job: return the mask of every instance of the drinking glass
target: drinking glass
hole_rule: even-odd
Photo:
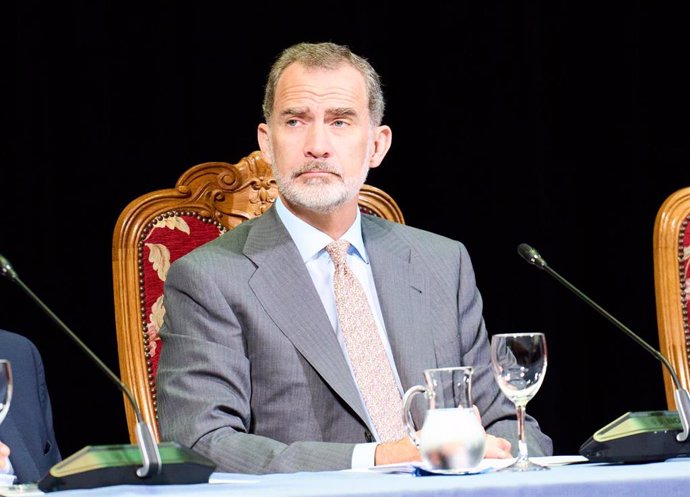
[[[1,424],[8,412],[12,396],[13,386],[11,365],[9,360],[4,359],[0,359],[0,424]]]
[[[525,431],[525,421],[526,405],[537,393],[543,381],[547,366],[547,349],[545,335],[541,333],[509,333],[494,335],[491,339],[491,360],[494,376],[501,390],[516,406],[518,430],[518,443],[519,455],[512,464],[500,470],[519,471],[542,470],[548,468],[530,461],[528,454]]]

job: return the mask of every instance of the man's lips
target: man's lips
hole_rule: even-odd
[[[299,172],[295,177],[314,177],[332,175],[339,177],[341,175],[334,171],[317,169],[315,170],[311,170]]]

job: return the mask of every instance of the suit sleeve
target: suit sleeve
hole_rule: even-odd
[[[37,395],[43,418],[43,425],[45,428],[45,439],[43,445],[43,455],[48,466],[52,466],[61,460],[61,456],[56,439],[53,426],[52,406],[46,381],[44,368],[41,356],[37,348],[31,343],[31,353],[33,360],[36,382]]]
[[[270,438],[253,434],[253,421],[250,401],[252,396],[251,372],[252,364],[247,356],[245,334],[252,331],[242,329],[240,321],[211,275],[193,263],[180,258],[171,268],[167,277],[165,291],[166,319],[161,330],[162,348],[157,376],[160,428],[164,439],[173,440],[193,448],[216,462],[219,471],[260,474],[265,473],[345,469],[350,467],[354,444],[304,441],[286,444]]]

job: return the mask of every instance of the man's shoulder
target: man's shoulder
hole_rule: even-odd
[[[238,225],[218,237],[204,243],[188,252],[175,261],[198,262],[213,260],[219,257],[224,259],[236,257],[235,256],[244,258],[243,253],[252,232],[256,227],[272,222],[267,212],[262,215],[242,222]]]
[[[0,342],[4,344],[13,345],[17,345],[33,347],[33,343],[27,338],[22,335],[9,331],[0,329]]]
[[[453,247],[457,248],[458,245],[462,245],[462,243],[447,236],[417,227],[386,220],[375,216],[367,215],[363,215],[364,224],[366,231],[368,225],[370,230],[373,225],[375,230],[383,231],[405,240],[414,245],[421,244],[425,245],[429,244],[434,247]]]
[[[25,358],[31,356],[37,349],[31,340],[19,334],[5,330],[0,330],[0,350],[2,350],[2,358],[14,359],[15,361],[19,358]]]

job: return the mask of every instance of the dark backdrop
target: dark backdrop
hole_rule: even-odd
[[[613,7],[606,2],[425,2],[407,10],[397,2],[291,2],[289,7],[230,2],[21,1],[5,3],[0,16],[3,90],[0,159],[0,249],[24,280],[108,365],[117,370],[111,271],[111,235],[118,215],[128,202],[146,191],[172,186],[184,168],[203,161],[236,161],[254,149],[265,75],[277,51],[296,41],[343,42],[371,60],[382,76],[389,102],[385,120],[394,130],[393,146],[382,166],[371,173],[368,181],[390,192],[402,207],[407,223],[462,240],[472,254],[490,333],[531,330],[547,333],[551,361],[543,388],[527,408],[554,439],[556,454],[573,454],[592,432],[627,411],[665,408],[660,364],[556,281],[519,259],[515,247],[524,241],[538,248],[549,264],[649,342],[658,346],[652,266],[652,230],[657,209],[668,194],[690,183],[689,109],[687,67],[688,31],[684,16],[672,8],[630,1]],[[65,456],[88,444],[127,442],[122,397],[103,375],[11,282],[0,281],[0,326],[29,336],[43,353],[53,403],[57,435]]]

